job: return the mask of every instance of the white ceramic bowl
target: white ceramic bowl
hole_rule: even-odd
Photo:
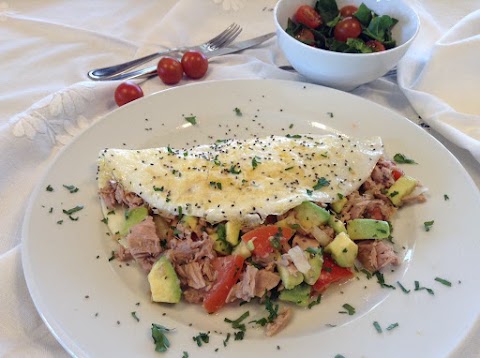
[[[358,6],[363,3],[379,15],[388,15],[399,20],[392,30],[392,35],[398,45],[394,48],[382,52],[370,53],[342,53],[315,48],[302,43],[286,33],[288,18],[293,18],[298,6],[306,4],[314,6],[315,1],[309,0],[279,0],[274,10],[274,18],[278,43],[282,51],[292,66],[301,74],[312,82],[347,91],[374,80],[382,76],[392,69],[405,54],[419,31],[419,18],[415,11],[401,0],[337,0],[338,8],[350,4]]]

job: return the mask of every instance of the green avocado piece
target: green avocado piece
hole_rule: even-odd
[[[147,276],[150,286],[152,301],[156,302],[173,303],[177,303],[180,301],[182,292],[180,286],[180,281],[171,263],[166,256],[161,256],[155,263]]]
[[[180,221],[192,230],[195,230],[197,226],[198,222],[198,218],[193,216],[185,215],[184,215]]]
[[[352,267],[357,256],[358,252],[358,246],[350,238],[346,233],[342,232],[336,236],[332,242],[325,247],[325,252],[330,253],[333,259],[339,266],[344,267]]]
[[[328,222],[330,215],[329,211],[309,201],[305,201],[295,208],[296,216],[300,224],[305,230],[309,230],[315,226],[319,226]]]
[[[231,245],[226,240],[226,233],[225,224],[218,224],[217,227],[216,232],[209,235],[212,240],[214,241],[213,246],[214,250],[224,255],[228,255],[231,253],[232,249]]]
[[[343,197],[340,199],[335,201],[330,204],[332,209],[337,213],[340,213],[347,202],[349,200],[345,197]]]
[[[136,207],[138,208],[133,208],[125,212],[126,219],[122,229],[120,232],[120,236],[124,236],[128,234],[131,227],[141,222],[147,218],[148,214],[148,209],[145,207]]]
[[[313,285],[318,279],[320,277],[321,271],[323,264],[323,257],[320,253],[308,258],[308,261],[311,267],[309,271],[307,271],[304,275],[304,281],[309,285]]]
[[[331,215],[328,221],[328,225],[332,228],[334,229],[335,233],[346,232],[348,232],[347,231],[343,222],[335,217],[335,215]]]
[[[305,283],[303,283],[298,285],[292,289],[286,289],[281,291],[279,295],[280,300],[294,303],[300,306],[308,306],[310,298],[311,290],[311,286]]]
[[[371,219],[355,219],[347,221],[347,232],[349,236],[352,240],[371,239],[384,239],[390,237],[390,227],[388,222],[386,221]]]
[[[230,243],[233,246],[237,245],[239,241],[239,240],[241,225],[239,222],[233,221],[228,221],[225,226],[226,232],[226,241]]]
[[[304,276],[301,272],[297,272],[294,274],[290,273],[287,267],[282,266],[277,264],[277,268],[280,275],[280,277],[285,288],[286,289],[288,290],[292,289],[300,284],[304,281]]]
[[[412,193],[415,188],[417,184],[417,180],[409,176],[404,175],[395,181],[395,182],[387,191],[386,195],[395,206],[401,206],[403,198],[408,195]]]

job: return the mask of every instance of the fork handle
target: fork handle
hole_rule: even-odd
[[[183,50],[180,48],[176,48],[163,51],[157,52],[131,61],[103,68],[95,69],[88,72],[88,77],[93,80],[106,80],[112,77],[123,73],[132,68],[139,66],[148,62],[156,58],[178,52]]]

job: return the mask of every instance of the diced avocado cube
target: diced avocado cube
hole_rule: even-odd
[[[279,265],[277,265],[278,271],[280,275],[280,277],[284,286],[286,290],[292,289],[300,284],[304,281],[304,277],[302,273],[301,272],[297,272],[294,274],[290,273],[290,272],[287,267]]]
[[[123,236],[127,235],[131,227],[145,220],[148,215],[148,209],[145,207],[136,207],[138,208],[133,208],[125,212],[126,219],[123,227],[121,231],[120,230],[120,235]]]
[[[281,291],[279,295],[280,300],[294,303],[300,306],[308,306],[310,299],[311,290],[311,286],[304,283],[298,285],[292,289],[286,289]]]
[[[181,220],[182,223],[193,231],[195,230],[198,224],[198,218],[193,216],[185,215],[184,215]]]
[[[339,266],[344,267],[352,267],[357,256],[358,252],[358,247],[350,238],[346,233],[342,232],[343,233],[338,234],[330,244],[325,247],[325,252],[330,253],[333,259]]]
[[[390,227],[388,222],[386,221],[371,219],[355,219],[347,221],[347,232],[349,236],[352,240],[373,239],[384,239],[390,237]]]
[[[329,211],[311,202],[305,201],[294,209],[299,223],[305,230],[309,230],[315,226],[319,226],[328,222],[330,215]]]
[[[343,222],[335,217],[335,215],[331,215],[329,219],[328,224],[330,227],[334,229],[335,233],[346,232],[347,232],[345,226]]]
[[[224,255],[229,255],[231,252],[231,246],[225,239],[221,239],[218,233],[212,233],[208,235],[213,241],[213,247],[215,251]]]
[[[237,245],[239,241],[239,240],[241,225],[239,222],[233,221],[228,221],[225,226],[226,230],[226,241],[230,243],[233,246]]]
[[[404,175],[395,181],[395,182],[387,191],[386,195],[395,206],[401,206],[403,198],[408,195],[412,193],[415,188],[417,184],[417,180],[409,176]]]
[[[245,259],[250,257],[251,256],[251,252],[253,249],[252,250],[248,247],[250,243],[253,243],[250,240],[248,244],[244,241],[243,240],[239,242],[239,243],[234,249],[232,252],[232,255],[239,255],[245,258]]]
[[[320,253],[312,256],[311,258],[309,253],[306,254],[309,256],[308,261],[311,267],[304,275],[304,281],[309,285],[313,285],[318,279],[320,277],[321,271],[323,264],[323,257]]]
[[[152,301],[156,302],[173,303],[177,303],[180,301],[182,292],[180,286],[180,281],[171,263],[166,256],[161,256],[153,266],[147,277],[150,286]]]
[[[347,202],[349,200],[345,197],[343,197],[340,199],[335,201],[330,204],[332,208],[336,213],[340,213]]]

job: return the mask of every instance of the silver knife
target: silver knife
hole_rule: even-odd
[[[239,42],[235,44],[209,52],[204,53],[208,59],[219,56],[227,54],[235,53],[243,50],[260,44],[273,37],[276,34],[273,32],[264,35],[247,40]],[[111,81],[131,79],[138,78],[151,77],[157,75],[157,66],[152,66],[144,69],[134,71],[111,76],[96,76],[91,71],[88,75],[92,80],[99,81]]]

